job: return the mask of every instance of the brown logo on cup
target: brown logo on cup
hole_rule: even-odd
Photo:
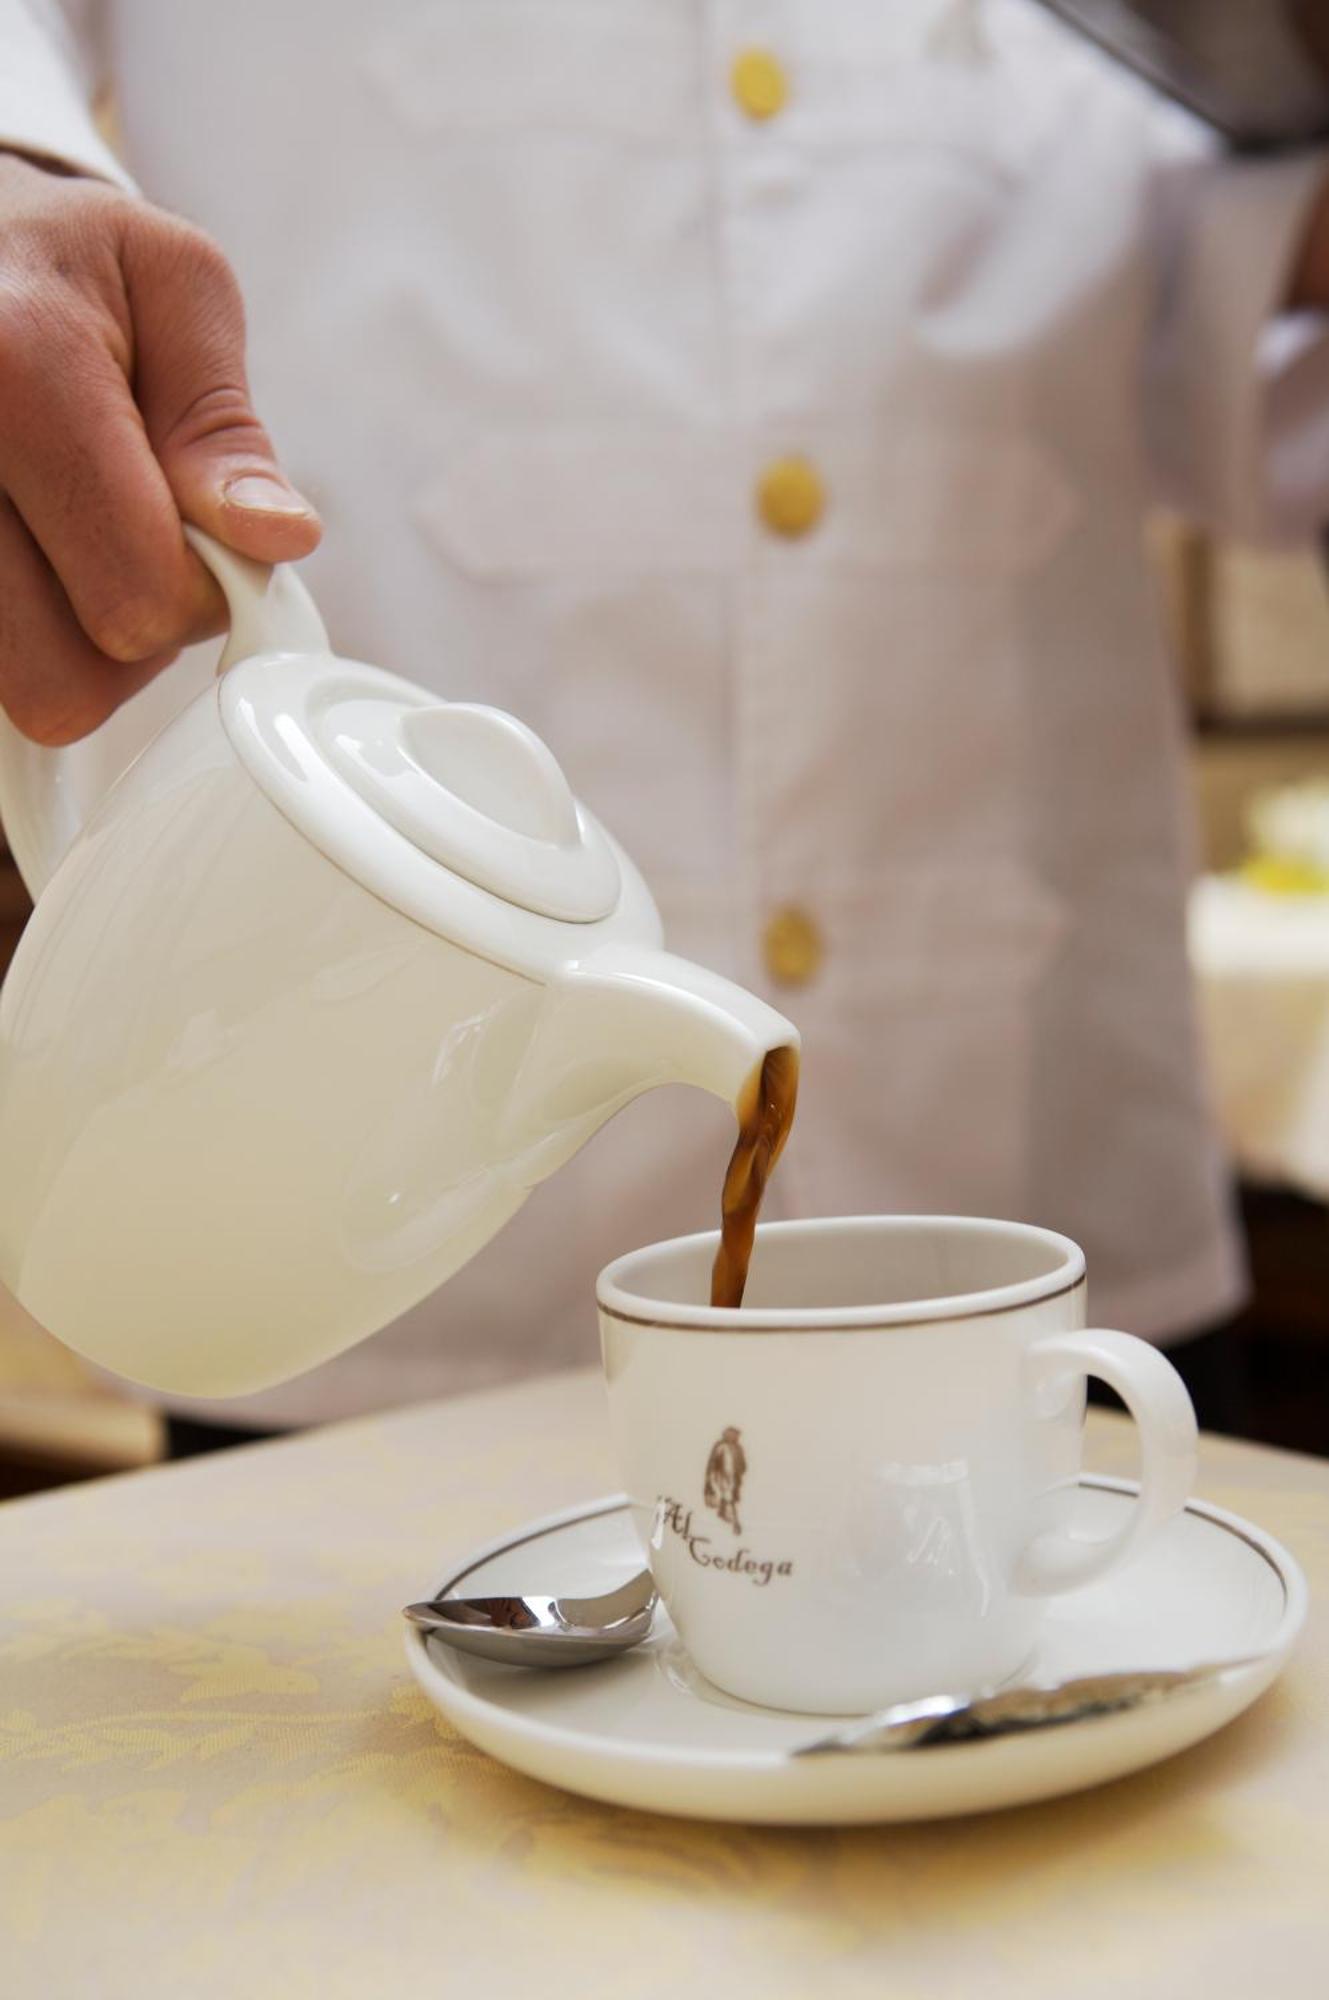
[[[693,1509],[666,1495],[657,1498],[651,1541],[652,1549],[661,1549],[666,1533],[681,1540],[691,1561],[701,1567],[718,1570],[744,1577],[758,1587],[768,1586],[774,1578],[792,1576],[795,1564],[788,1558],[758,1556],[744,1544],[726,1551],[716,1547],[709,1536],[695,1527]]]
[[[722,1521],[731,1527],[736,1536],[742,1533],[738,1509],[747,1463],[738,1427],[729,1426],[725,1430],[710,1451],[705,1471],[703,1496],[705,1505],[717,1513]]]

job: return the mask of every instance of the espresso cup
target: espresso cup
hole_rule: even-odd
[[[622,1256],[601,1274],[597,1290],[614,1449],[648,1564],[693,1666],[720,1690],[759,1704],[816,1713],[854,1714],[929,1693],[985,1688],[1017,1674],[1032,1654],[1046,1604],[1126,1563],[1184,1504],[1195,1474],[1196,1424],[1187,1392],[1172,1365],[1148,1343],[1121,1332],[1085,1329],[1085,1257],[1071,1240],[1039,1227],[983,1219],[863,1217],[761,1225],[742,1309],[714,1309],[707,1303],[714,1234],[674,1240]],[[1084,1539],[1073,1530],[1087,1375],[1117,1390],[1139,1429],[1141,1488],[1122,1527],[1108,1537]]]

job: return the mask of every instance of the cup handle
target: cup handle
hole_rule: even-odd
[[[1095,1329],[1057,1334],[1033,1344],[1027,1358],[1033,1392],[1040,1410],[1049,1414],[1064,1406],[1079,1377],[1094,1374],[1120,1394],[1139,1430],[1141,1465],[1139,1495],[1124,1525],[1107,1537],[1087,1538],[1056,1530],[1040,1535],[1025,1551],[1016,1570],[1016,1587],[1027,1595],[1043,1596],[1072,1590],[1097,1579],[1136,1553],[1186,1503],[1196,1472],[1197,1425],[1192,1404],[1180,1376],[1163,1354],[1144,1340],[1116,1331]]]

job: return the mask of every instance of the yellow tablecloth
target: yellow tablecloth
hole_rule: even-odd
[[[1153,1771],[1076,1798],[969,1821],[842,1832],[759,1830],[671,1821],[587,1803],[506,1771],[460,1741],[417,1693],[403,1664],[397,1607],[435,1585],[454,1555],[525,1517],[611,1488],[599,1380],[579,1374],[0,1506],[0,1992],[10,2000],[375,2000],[406,1992],[595,2000],[808,2000],[1038,2000],[1320,1999],[1329,1988],[1329,1464],[1207,1438],[1201,1492],[1264,1523],[1300,1555],[1315,1594],[1310,1631],[1281,1686],[1221,1736]],[[1101,1467],[1131,1470],[1127,1426],[1096,1416],[1089,1455]]]

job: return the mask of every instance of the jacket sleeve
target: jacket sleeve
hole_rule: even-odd
[[[1208,151],[1161,165],[1150,212],[1157,261],[1156,314],[1147,356],[1145,391],[1147,433],[1158,495],[1165,503],[1239,540],[1286,542],[1310,539],[1329,518],[1329,314],[1283,312],[1290,277],[1312,204],[1329,174],[1329,153],[1310,153],[1274,160],[1239,159]]]
[[[63,6],[56,0],[0,0],[0,148],[57,159],[79,170],[132,190],[134,184],[98,131],[91,104],[98,84],[94,7],[86,0]]]

